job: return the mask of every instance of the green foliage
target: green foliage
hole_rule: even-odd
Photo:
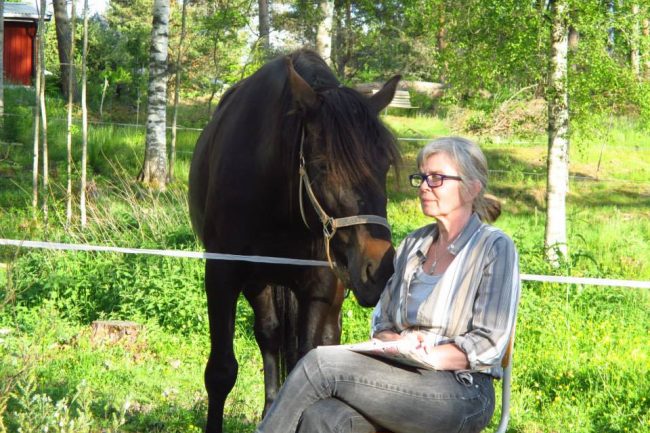
[[[44,302],[50,302],[67,318],[84,324],[100,318],[146,320],[156,320],[164,328],[178,332],[205,332],[207,320],[202,280],[203,267],[199,263],[170,259],[162,259],[128,255],[72,253],[62,262],[58,254],[29,253],[16,261],[14,275],[18,304],[35,309]]]

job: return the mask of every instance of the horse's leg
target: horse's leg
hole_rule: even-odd
[[[280,353],[282,334],[282,326],[274,300],[274,290],[284,290],[283,287],[266,286],[262,288],[246,287],[244,293],[254,312],[255,318],[254,328],[255,336],[262,355],[264,371],[265,401],[262,417],[266,414],[276,396],[281,384],[281,376]]]
[[[225,401],[227,396],[234,386],[237,377],[238,365],[233,351],[234,323],[237,299],[239,294],[237,283],[225,265],[208,259],[205,270],[205,287],[207,298],[211,346],[210,354],[205,371],[205,384],[208,395],[208,413],[206,429],[206,433],[222,433],[223,416]]]
[[[334,299],[325,318],[323,326],[321,345],[335,345],[340,343],[342,328],[341,313],[341,309],[345,296],[345,288],[343,284],[340,280],[337,280],[336,290]]]
[[[324,327],[334,303],[338,281],[332,272],[328,269],[323,268],[312,271],[310,277],[305,283],[305,286],[297,292],[297,296],[299,304],[299,313],[297,334],[299,338],[297,356],[289,358],[289,370],[293,368],[298,359],[317,346],[323,344],[323,335]]]

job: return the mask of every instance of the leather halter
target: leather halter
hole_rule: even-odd
[[[338,218],[333,218],[328,215],[322,207],[316,197],[311,187],[311,183],[307,172],[303,149],[305,138],[305,130],[303,126],[301,136],[299,159],[299,172],[300,176],[299,189],[299,201],[301,216],[306,227],[310,229],[305,216],[303,202],[303,196],[302,191],[304,186],[310,201],[322,224],[327,258],[331,269],[334,270],[335,264],[331,259],[330,250],[330,241],[334,236],[338,228],[364,224],[376,224],[384,226],[390,231],[391,229],[386,218],[375,215],[360,215]]]

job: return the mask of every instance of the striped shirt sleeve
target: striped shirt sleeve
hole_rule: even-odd
[[[520,282],[518,263],[518,255],[513,242],[509,237],[502,235],[495,240],[487,251],[478,289],[473,304],[472,317],[468,332],[457,336],[453,340],[456,345],[467,354],[471,370],[481,370],[498,365],[506,350],[514,326],[519,298]]]

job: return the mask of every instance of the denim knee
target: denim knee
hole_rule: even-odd
[[[303,412],[297,432],[298,433],[375,433],[376,427],[354,409],[338,399],[332,398],[328,398],[314,403]]]

